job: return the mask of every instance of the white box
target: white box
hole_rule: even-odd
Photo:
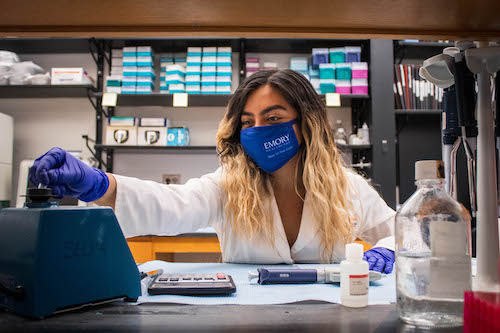
[[[112,67],[119,66],[121,67],[123,64],[123,58],[121,57],[113,57],[111,60],[111,65]]]
[[[109,123],[106,129],[106,144],[111,145],[137,145],[137,128],[135,122],[135,118],[131,117],[111,117],[108,122]]]
[[[122,90],[122,88],[121,87],[107,86],[106,88],[106,92],[110,93],[121,94]]]
[[[90,78],[88,78],[87,74],[83,68],[79,67],[78,68],[74,67],[75,68],[52,68],[51,73],[51,85],[78,84],[90,84],[91,82]]]
[[[217,53],[220,54],[220,53],[224,54],[228,54],[232,53],[232,48],[230,47],[218,47],[217,49]]]
[[[167,146],[167,127],[138,127],[138,137],[137,144],[143,146]]]
[[[139,123],[139,127],[166,127],[167,125],[167,118],[140,118]]]
[[[217,47],[203,47],[203,54],[214,54],[214,56],[217,52]]]
[[[248,62],[246,64],[246,68],[253,68],[260,69],[260,63],[256,63]]]

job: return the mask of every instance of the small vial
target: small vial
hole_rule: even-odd
[[[369,273],[369,267],[368,262],[363,260],[363,248],[362,244],[352,243],[346,245],[345,251],[346,255],[346,260],[342,261],[340,265],[340,269],[341,281],[340,285],[341,291],[341,305],[348,307],[364,307],[368,305]]]

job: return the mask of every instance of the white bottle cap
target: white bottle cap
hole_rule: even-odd
[[[362,260],[363,256],[363,245],[362,245],[358,243],[350,243],[345,246],[346,259],[349,260]]]
[[[442,161],[436,160],[423,160],[415,162],[415,180],[430,179],[441,179],[445,178],[444,175],[444,165]]]

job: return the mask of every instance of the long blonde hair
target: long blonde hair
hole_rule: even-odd
[[[333,134],[327,118],[326,107],[308,80],[300,74],[291,70],[269,71],[258,71],[240,85],[229,102],[226,114],[219,125],[217,136],[217,147],[224,174],[222,187],[226,195],[225,211],[234,233],[251,238],[257,235],[267,237],[270,242],[274,242],[274,229],[270,201],[269,174],[260,169],[245,152],[240,142],[241,116],[249,95],[262,86],[269,85],[278,90],[287,101],[299,113],[298,122],[304,139],[299,150],[296,171],[295,188],[298,195],[297,180],[300,176],[311,204],[314,216],[317,221],[322,243],[322,261],[329,262],[336,242],[346,243],[352,241],[353,227],[349,217],[352,212],[351,197],[351,187],[349,183],[346,169],[339,151],[334,143]]]

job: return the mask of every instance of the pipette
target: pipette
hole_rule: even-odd
[[[310,269],[286,268],[258,268],[257,271],[249,271],[248,276],[249,281],[252,282],[255,278],[259,284],[294,284],[317,283],[340,283],[340,267],[326,267],[328,268]],[[369,271],[369,277],[370,281],[374,281],[379,280],[386,275],[376,271]]]

